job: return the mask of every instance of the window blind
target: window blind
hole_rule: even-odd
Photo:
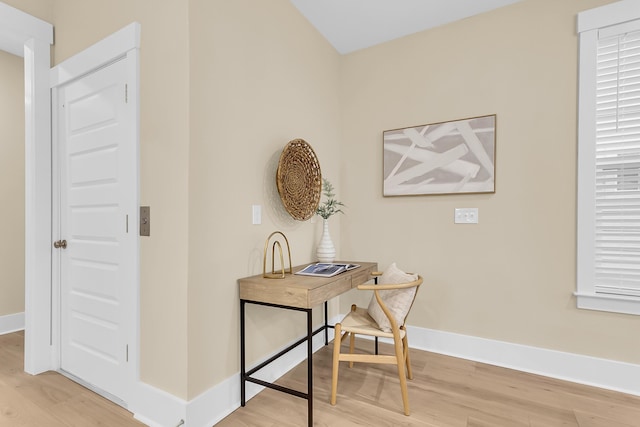
[[[599,34],[597,52],[596,105],[596,127],[595,236],[595,293],[632,296],[640,297],[640,29],[617,34],[609,29]]]

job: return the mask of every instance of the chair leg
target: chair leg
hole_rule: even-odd
[[[403,350],[406,364],[407,372],[407,376],[409,379],[413,379],[413,377],[410,360],[408,342],[407,335],[405,329],[405,335],[403,339]]]
[[[350,354],[353,354],[355,349],[355,333],[351,332],[350,335],[350,349],[349,347]],[[349,363],[349,367],[352,368],[354,363],[355,362],[351,361]]]
[[[403,349],[403,342],[397,337],[394,344],[395,348],[397,364],[399,379],[400,383],[403,402],[404,412],[405,415],[410,415],[409,401],[408,398],[407,381],[405,369],[405,355]]]
[[[341,323],[335,324],[333,360],[332,377],[330,404],[335,406],[337,397],[337,387],[338,375],[339,363],[340,349],[342,340],[341,327]]]

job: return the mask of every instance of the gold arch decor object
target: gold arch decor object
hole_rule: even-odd
[[[263,262],[263,278],[278,279],[285,278],[285,273],[292,274],[291,253],[289,243],[287,237],[281,231],[275,231],[269,235],[265,242]],[[285,269],[285,261],[281,244],[278,239],[278,235],[282,237],[286,243],[288,255],[289,268]],[[276,236],[272,246],[271,257],[271,273],[267,273],[267,258],[269,243],[274,235]],[[277,274],[275,269],[276,247],[278,250],[281,270]]]
[[[294,219],[304,221],[312,217],[316,212],[320,201],[322,184],[321,170],[316,154],[310,145],[302,139],[294,139],[285,146],[280,157],[276,175],[276,183],[280,197],[285,208]]]

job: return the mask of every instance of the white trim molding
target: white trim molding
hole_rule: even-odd
[[[51,77],[50,84],[52,88],[62,85],[99,67],[105,66],[114,61],[125,56],[128,51],[140,48],[141,30],[141,24],[134,22],[130,24],[71,57],[51,69]]]
[[[577,307],[581,309],[587,309],[600,311],[619,312],[617,313],[640,315],[640,306],[638,298],[582,292],[575,292],[574,294],[577,300]]]
[[[616,2],[580,12],[577,21],[577,30],[579,33],[600,28],[605,27],[619,23],[637,19],[639,12],[639,4],[638,0],[621,0]]]
[[[51,24],[34,17],[4,3],[0,3],[0,49],[21,57],[24,57],[24,46],[30,39],[36,39],[44,42],[49,45],[53,45],[53,28]]]
[[[128,402],[127,409],[134,414],[134,418],[148,426],[153,427],[158,427],[187,425],[191,426],[193,424],[186,424],[186,414],[187,402],[169,393],[142,382],[138,382],[134,393],[132,393],[132,401]]]
[[[465,359],[572,382],[640,396],[640,365],[535,347],[435,330],[408,326],[411,347],[418,349]]]
[[[0,335],[6,334],[22,330],[24,330],[25,326],[25,317],[24,312],[20,312],[22,313],[18,313],[0,316]]]

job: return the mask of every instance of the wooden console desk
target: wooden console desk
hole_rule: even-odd
[[[245,386],[247,381],[251,382],[308,400],[308,426],[313,426],[313,412],[312,337],[318,333],[324,330],[326,346],[328,342],[328,328],[333,327],[328,325],[327,301],[371,279],[371,273],[377,270],[377,263],[350,261],[348,263],[359,264],[359,268],[344,272],[330,278],[307,276],[288,274],[282,279],[266,279],[259,275],[238,279],[240,299],[241,369],[241,406],[246,406]],[[306,312],[307,316],[307,332],[306,336],[262,363],[246,372],[245,348],[245,307],[247,303],[267,306],[284,309]],[[274,384],[252,377],[258,371],[301,344],[307,342],[308,389],[306,393]],[[314,331],[312,327],[312,309],[324,303],[324,325]],[[291,269],[296,272],[307,266],[307,264]]]

